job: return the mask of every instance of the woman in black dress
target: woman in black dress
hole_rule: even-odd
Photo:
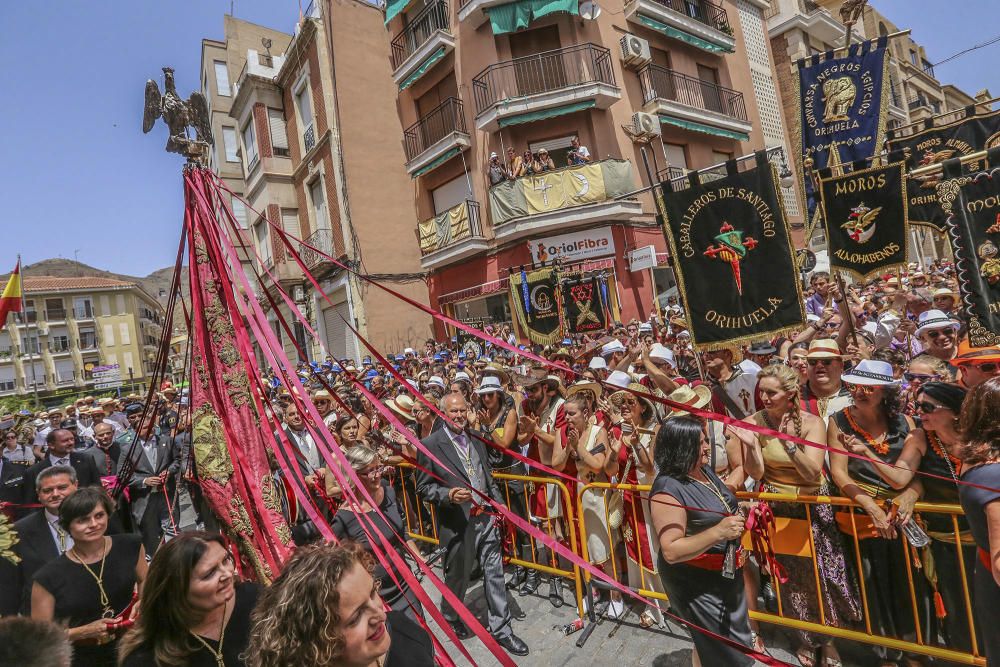
[[[251,583],[237,583],[233,559],[222,535],[204,532],[186,532],[163,545],[152,559],[136,626],[120,641],[121,667],[244,667],[243,655],[249,641],[250,616],[257,599],[259,585]]]
[[[68,496],[59,507],[59,524],[73,538],[74,546],[35,573],[32,591],[31,616],[38,620],[61,622],[67,625],[69,638],[74,645],[73,667],[114,667],[117,663],[118,628],[132,616],[134,597],[140,594],[147,567],[140,536],[131,534],[106,536],[109,517],[114,508],[112,501],[100,487],[85,487]]]
[[[965,444],[958,452],[963,462],[962,481],[968,483],[960,486],[960,500],[977,546],[977,556],[974,577],[975,586],[974,613],[978,626],[989,630],[978,637],[980,650],[986,655],[988,666],[1000,665],[1000,634],[996,630],[1000,625],[1000,490],[1000,389],[1000,379],[993,378],[971,390],[964,403],[960,418],[960,428]]]
[[[739,541],[744,530],[745,517],[737,512],[737,499],[709,466],[710,445],[703,434],[702,422],[692,417],[686,416],[667,420],[657,434],[654,456],[658,472],[650,492],[650,510],[660,549],[657,568],[670,601],[671,609],[685,620],[749,648],[752,642],[743,582],[741,556],[737,554],[735,575],[727,578],[722,572],[727,544]],[[754,660],[736,648],[692,628],[692,635],[695,646],[695,665],[749,666]],[[699,509],[684,509],[678,505]]]
[[[330,527],[339,540],[349,539],[356,542],[369,552],[373,551],[367,532],[374,526],[402,559],[406,553],[403,543],[407,543],[416,558],[422,558],[414,540],[407,540],[403,521],[393,487],[382,476],[384,468],[376,452],[367,446],[361,445],[344,450],[345,456],[386,520],[379,515],[361,493],[357,493],[357,504],[351,500],[346,500],[334,517]],[[374,573],[375,578],[381,581],[380,596],[393,610],[402,612],[414,619],[423,612],[421,604],[397,571],[393,573],[398,582],[376,561]],[[359,515],[363,514],[367,519],[363,525]],[[383,549],[383,544],[376,538],[379,549]]]

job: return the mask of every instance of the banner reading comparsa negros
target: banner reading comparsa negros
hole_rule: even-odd
[[[739,173],[734,160],[727,163],[728,176],[706,183],[700,182],[695,174],[689,188],[675,192],[668,180],[658,186],[664,220],[664,231],[671,248],[671,253],[694,344],[702,349],[715,349],[775,336],[803,326],[805,315],[787,222],[776,186],[776,173],[763,152],[757,152],[755,168]]]
[[[846,175],[820,179],[820,191],[831,267],[848,271],[862,280],[866,280],[889,269],[907,265],[908,258],[908,233],[905,164],[901,161],[882,167],[874,167],[851,172]]]

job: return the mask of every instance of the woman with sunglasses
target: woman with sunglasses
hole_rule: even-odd
[[[35,463],[35,459],[31,445],[19,444],[17,431],[12,427],[4,435],[4,445],[0,455],[9,462],[13,464],[28,466]]]
[[[407,555],[404,541],[415,558],[422,558],[415,542],[405,536],[404,524],[394,489],[383,477],[384,468],[375,450],[361,444],[344,451],[345,456],[375,505],[371,504],[364,494],[356,490],[354,499],[347,499],[336,513],[331,524],[332,530],[339,540],[350,539],[361,545],[368,552],[374,552],[368,535],[374,527],[402,559]],[[393,610],[403,612],[414,620],[423,612],[418,600],[398,572],[388,573],[382,565],[376,561],[374,576],[380,583],[380,596]],[[384,544],[374,535],[380,551],[384,550]],[[375,510],[376,506],[381,512],[381,516]]]
[[[866,595],[868,620],[873,634],[913,641],[917,639],[917,626],[914,621],[913,605],[918,607],[921,637],[930,637],[930,601],[923,580],[913,577],[913,597],[908,583],[906,558],[909,553],[888,510],[890,501],[900,495],[899,503],[910,503],[919,495],[913,487],[898,491],[905,486],[887,480],[884,474],[902,455],[906,438],[914,427],[913,419],[900,413],[900,391],[890,364],[884,361],[864,360],[842,378],[851,393],[853,404],[834,414],[828,424],[827,443],[831,450],[831,470],[834,481],[844,496],[854,501],[863,513],[855,509],[836,513],[841,531],[857,537],[861,559],[863,591]],[[882,660],[882,665],[896,665],[901,658],[909,665],[921,664],[913,656],[903,656],[899,650],[878,647],[876,651]]]
[[[903,412],[914,417],[919,416],[916,403],[923,384],[930,382],[947,382],[950,378],[950,373],[947,363],[929,355],[920,355],[910,361],[903,375],[906,386],[903,396],[904,405]]]

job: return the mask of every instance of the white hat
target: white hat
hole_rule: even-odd
[[[958,329],[960,324],[941,311],[936,309],[930,309],[920,314],[918,320],[918,327],[915,333],[919,336],[926,331],[936,329],[949,328]]]
[[[436,386],[442,389],[447,389],[443,379],[439,376],[435,375],[429,378],[427,382],[427,386]]]
[[[592,370],[604,370],[608,369],[606,360],[600,356],[594,356],[589,363],[588,368]]]
[[[844,383],[872,386],[884,386],[896,384],[891,364],[883,361],[863,359],[850,372],[843,375],[841,379]]]
[[[490,159],[498,158],[498,154],[495,152],[491,152],[490,155]]]
[[[463,371],[457,371],[454,377],[454,381],[466,381],[471,383],[471,378],[467,372]]]
[[[490,375],[491,376],[483,376],[479,387],[475,391],[476,394],[482,394],[498,392],[502,392],[502,386],[498,377]]]
[[[810,323],[814,322],[818,322],[822,319],[817,315],[810,313],[809,312],[806,316],[806,321]]]
[[[652,332],[653,328],[649,322],[643,322],[639,324],[638,331],[642,333],[647,333]]]
[[[613,386],[624,389],[631,383],[631,378],[626,372],[620,371],[613,371],[607,378],[606,383]]]
[[[690,338],[691,336],[690,332],[686,329],[681,331],[676,334],[677,338]]]
[[[619,352],[626,352],[626,348],[624,346],[619,340],[616,339],[602,346],[600,355],[603,357]]]
[[[674,352],[660,343],[654,343],[650,348],[648,355],[651,359],[654,359],[667,362],[672,366],[676,365]]]
[[[411,355],[416,356],[416,353],[414,349],[408,347],[404,349],[404,355]]]

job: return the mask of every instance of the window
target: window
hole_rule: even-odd
[[[309,87],[307,83],[303,81],[302,85],[295,93],[295,103],[298,110],[304,150],[307,152],[312,149],[316,142],[310,98]]]
[[[244,155],[246,160],[246,164],[248,171],[253,169],[256,165],[258,161],[258,153],[254,130],[254,126],[253,117],[243,130]]]
[[[285,233],[296,238],[300,238],[300,229],[298,217],[298,211],[294,209],[281,209],[281,221],[282,227]]]
[[[666,157],[670,167],[680,169],[684,172],[688,171],[685,146],[675,144],[665,143],[664,146]]]
[[[322,177],[315,180],[310,186],[310,195],[314,213],[315,230],[324,229],[330,229],[329,217],[328,217]]]
[[[50,336],[48,346],[50,352],[57,353],[69,351],[69,339],[67,335],[61,335],[57,336]]]
[[[225,150],[226,161],[231,162],[239,162],[238,148],[239,149],[236,131],[234,127],[223,126],[222,130],[224,150]]]
[[[733,158],[733,154],[728,152],[723,152],[712,150],[712,160],[711,164],[714,165],[724,163],[729,160]]]
[[[289,147],[286,130],[286,125],[282,111],[278,109],[267,108],[268,118],[273,154],[277,156],[289,157]]]
[[[268,222],[262,218],[255,224],[254,229],[257,245],[257,250],[263,264],[269,268],[272,264],[272,257],[269,236]]]
[[[46,320],[61,320],[66,318],[66,312],[62,298],[45,299]]]
[[[223,61],[214,61],[214,67],[218,94],[224,96],[230,96],[231,92],[228,71],[226,63]]]
[[[79,341],[79,347],[83,350],[93,349],[97,347],[97,342],[96,331],[91,328],[80,328],[79,333],[80,338]]]
[[[917,66],[918,64],[918,57],[916,52],[911,50],[910,53],[910,60],[912,65]]]
[[[107,346],[115,346],[114,328],[112,324],[103,324],[103,337],[104,341]],[[109,364],[115,362],[108,362]]]
[[[134,374],[135,367],[133,361],[133,354],[130,352],[125,352],[123,355],[123,363],[124,367],[122,370],[127,373],[131,381]]]
[[[33,323],[37,321],[37,314],[35,309],[34,300],[28,299],[24,301],[24,313],[18,313],[16,314],[19,321],[24,322]]]
[[[119,329],[120,345],[129,345],[131,341],[131,333],[128,324],[122,321],[119,325]]]
[[[231,209],[239,227],[242,229],[246,229],[247,225],[247,212],[244,203],[237,197],[233,196],[231,199]]]
[[[93,308],[91,299],[87,297],[74,298],[74,304],[73,308],[74,312],[74,317],[77,319],[87,319],[93,317]]]
[[[121,294],[115,295],[116,313],[117,315],[125,314],[125,297]]]
[[[31,333],[22,336],[21,345],[21,350],[22,354],[27,354],[36,355],[40,354],[40,347],[37,333]]]

